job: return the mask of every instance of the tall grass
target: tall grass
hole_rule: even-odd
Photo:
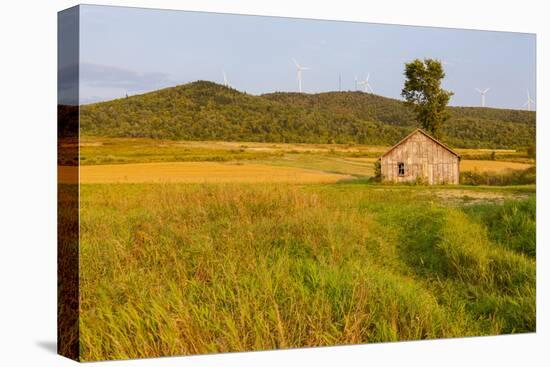
[[[416,201],[415,192],[383,190],[356,185],[337,185],[301,187],[289,185],[83,185],[81,193],[81,351],[83,360],[141,357],[343,344],[492,334],[535,330],[535,265],[532,259],[499,246],[487,237],[484,226],[457,209]]]
[[[523,170],[512,170],[501,172],[481,172],[471,171],[461,172],[460,177],[460,183],[466,185],[491,185],[495,186],[514,185],[536,184],[536,167],[534,166]]]
[[[513,250],[527,255],[531,257],[536,257],[536,198],[533,196],[527,200],[519,201],[509,201],[499,206],[481,204],[467,208],[467,212],[472,218],[476,219],[486,226],[488,231],[489,236],[494,242]]]

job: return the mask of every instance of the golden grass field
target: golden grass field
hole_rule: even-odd
[[[404,186],[381,188],[377,185],[337,184],[311,185],[275,184],[174,184],[152,184],[82,185],[80,189],[80,341],[81,359],[86,361],[320,346],[531,332],[535,330],[536,314],[535,292],[534,223],[535,200],[532,188],[497,189],[471,187],[458,190],[456,199],[441,198],[429,187]],[[487,200],[478,205],[462,206],[464,195],[505,190],[510,201],[504,204]],[[530,196],[528,200],[513,199],[519,193]]]
[[[500,173],[509,170],[524,170],[534,165],[526,163],[511,162],[505,161],[479,160],[464,160],[460,162],[460,170],[464,172],[468,171],[489,172],[495,172]]]
[[[80,148],[81,158],[80,179],[82,183],[143,183],[166,182],[197,183],[244,183],[265,182],[306,184],[311,183],[329,183],[356,178],[366,178],[374,176],[374,164],[378,157],[389,147],[334,144],[300,144],[198,141],[169,141],[138,138],[133,139],[111,138],[89,138],[84,138]],[[501,173],[511,170],[523,170],[534,165],[533,161],[512,150],[462,149],[461,154],[482,155],[495,151],[504,158],[497,160],[477,160],[462,159],[461,164],[461,171]],[[66,182],[75,176],[71,172],[75,167],[60,166],[58,174],[61,182]]]
[[[84,184],[91,183],[146,183],[165,182],[198,183],[249,183],[262,182],[307,184],[308,183],[331,183],[352,179],[356,176],[372,176],[375,158],[319,159],[282,159],[267,161],[263,164],[244,162],[174,162],[80,166],[80,182]],[[500,173],[510,170],[519,170],[529,168],[530,164],[511,162],[474,160],[461,162],[461,171],[494,172]],[[59,168],[60,181],[66,183],[74,175],[69,172],[77,168],[67,166]],[[333,170],[344,173],[332,173]]]
[[[380,342],[532,332],[536,327],[535,185],[504,186],[426,186],[380,185],[367,181],[374,173],[374,162],[387,147],[345,145],[214,142],[178,142],[147,139],[85,138],[80,150],[79,221],[79,337],[80,359],[86,361]],[[498,160],[462,160],[462,171],[499,172],[523,169],[536,163],[514,151],[501,151]],[[74,179],[77,166],[59,166],[59,181]],[[465,150],[464,154],[489,155],[492,150]],[[60,195],[73,188],[69,185],[61,185]],[[66,222],[65,231],[72,231],[74,223]]]
[[[156,182],[173,183],[177,182],[186,183],[259,183],[263,182],[282,183],[331,183],[352,178],[352,176],[332,173],[316,170],[288,167],[280,167],[263,164],[247,163],[190,162],[173,162],[169,163],[149,163],[114,165],[81,166],[80,171],[80,182],[84,184],[89,183],[152,183]]]
[[[345,180],[349,180],[355,177],[368,177],[373,175],[375,158],[328,158],[310,157],[306,160],[302,157],[290,157],[256,163],[248,162],[176,162],[96,165],[80,166],[80,183],[84,184],[93,183],[153,183],[157,182],[206,183],[257,183],[262,182],[308,184],[306,183],[332,183]],[[497,161],[467,160],[461,162],[461,171],[491,172],[500,173],[512,170],[520,170],[528,168],[533,165],[524,163]],[[60,182],[69,183],[74,177],[74,171],[78,167],[66,166],[59,166],[58,173]]]

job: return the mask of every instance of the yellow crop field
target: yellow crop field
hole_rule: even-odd
[[[523,170],[528,168],[532,166],[531,164],[523,163],[502,161],[482,160],[463,160],[460,164],[460,170],[464,172],[468,171],[489,172],[503,172],[509,170]]]
[[[242,163],[196,162],[172,162],[168,163],[153,163],[110,165],[80,166],[80,183],[152,183],[156,182],[189,183],[256,183],[260,182],[289,183],[330,183],[353,178],[349,175],[330,173],[314,170],[290,167],[279,167],[260,164]],[[64,177],[63,168],[60,168],[60,178]]]
[[[80,167],[80,183],[152,183],[156,182],[207,183],[252,183],[261,182],[306,184],[307,183],[331,183],[352,178],[357,175],[365,177],[373,174],[375,158],[337,158],[315,156],[296,156],[292,157],[261,161],[259,163],[245,162],[169,162],[101,165],[84,165]],[[500,173],[510,170],[523,170],[532,166],[525,163],[485,160],[462,160],[461,165],[461,171],[492,172]],[[57,172],[61,183],[74,183],[76,175],[74,171],[78,167],[70,166],[60,166]]]
[[[374,164],[378,159],[379,158],[367,157],[346,157],[345,160],[350,161],[363,163],[368,164]]]

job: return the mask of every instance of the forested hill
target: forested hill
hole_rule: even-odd
[[[86,136],[145,137],[170,139],[326,143],[393,144],[417,126],[411,111],[400,101],[362,92],[331,92],[315,94],[291,93],[274,93],[256,96],[210,82],[199,81],[135,96],[82,106],[81,113],[81,134]],[[535,112],[485,108],[450,107],[451,118],[446,124],[444,141],[455,147],[476,147],[499,148],[526,147],[535,144]]]

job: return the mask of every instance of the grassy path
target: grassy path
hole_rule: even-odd
[[[509,201],[505,204],[491,202],[465,207],[431,194],[433,189],[400,187],[396,190],[358,184],[298,185],[245,184],[205,185],[180,184],[83,185],[81,189],[81,247],[82,347],[84,359],[151,357],[155,356],[451,337],[535,331],[535,262],[529,247],[534,238],[534,195],[526,191],[530,198]],[[494,227],[512,212],[518,220]]]

